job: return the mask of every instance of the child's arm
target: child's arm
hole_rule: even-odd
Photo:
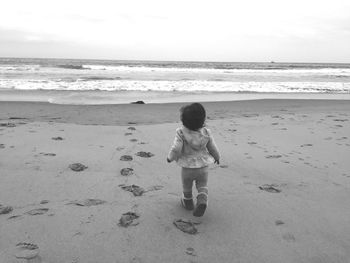
[[[181,130],[177,128],[175,138],[172,146],[167,157],[167,161],[170,162],[171,162],[178,159],[182,150],[183,145],[183,141],[181,135]]]
[[[210,155],[212,155],[215,160],[215,163],[219,164],[220,158],[220,154],[218,150],[217,146],[213,137],[209,129],[207,129],[209,136],[209,142],[207,144],[207,148]]]

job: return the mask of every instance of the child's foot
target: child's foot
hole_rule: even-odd
[[[181,203],[183,207],[187,210],[192,210],[194,209],[194,205],[193,198],[185,198],[184,195],[181,199]]]
[[[193,215],[197,217],[199,217],[203,216],[207,207],[207,194],[205,193],[200,193],[197,197],[197,203],[195,208],[193,212]]]

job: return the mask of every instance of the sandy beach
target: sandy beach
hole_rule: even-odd
[[[180,126],[178,111],[182,103],[133,105],[62,105],[28,102],[0,102],[0,212],[0,263],[25,262],[66,263],[119,263],[209,262],[310,263],[350,262],[350,100],[254,100],[248,101],[203,103],[208,115],[207,125],[214,135],[222,156],[221,164],[210,166],[209,183],[209,205],[204,217],[196,218],[180,206],[181,186],[179,166],[166,163],[166,156],[175,134],[175,129]],[[30,260],[15,258],[16,244],[22,242],[36,244],[40,255]],[[198,232],[194,234],[184,233],[172,223],[177,219],[192,220]],[[128,225],[123,225],[119,219],[127,212],[138,217]],[[141,187],[143,191],[137,195],[129,191],[132,185]],[[82,171],[72,171],[70,164],[82,163]]]

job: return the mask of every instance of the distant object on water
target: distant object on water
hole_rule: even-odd
[[[145,104],[145,102],[143,101],[137,101],[135,102],[131,102],[131,104]]]

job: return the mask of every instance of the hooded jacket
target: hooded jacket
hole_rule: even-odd
[[[176,129],[176,133],[173,145],[172,145],[167,158],[171,161],[176,161],[179,166],[186,168],[199,168],[207,166],[215,161],[220,159],[220,155],[213,137],[212,136],[210,130],[204,127],[197,131],[193,131],[183,126],[183,127]]]

